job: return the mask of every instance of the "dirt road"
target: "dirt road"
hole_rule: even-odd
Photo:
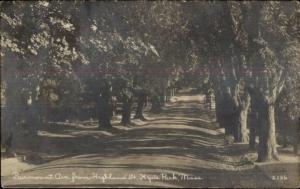
[[[71,186],[84,187],[88,186],[119,187],[149,187],[153,186],[168,187],[271,187],[290,186],[292,180],[274,181],[271,176],[266,174],[256,165],[249,162],[243,162],[243,157],[247,149],[247,145],[239,144],[228,144],[221,129],[217,127],[214,121],[214,113],[206,109],[202,103],[200,96],[193,96],[188,98],[183,96],[173,99],[172,103],[167,104],[162,113],[155,115],[148,114],[148,121],[131,126],[114,135],[109,136],[102,140],[95,138],[80,141],[74,153],[60,159],[39,165],[20,173],[2,177],[2,186],[20,186],[24,187],[37,186],[50,186],[54,187]],[[54,148],[50,145],[43,148]],[[86,131],[77,131],[82,133]]]

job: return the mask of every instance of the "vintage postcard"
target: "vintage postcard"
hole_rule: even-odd
[[[1,25],[0,31],[1,39],[0,59],[1,63],[1,188],[60,188],[64,187],[81,188],[91,187],[100,188],[145,188],[162,187],[175,188],[300,188],[300,29],[300,3],[295,1],[120,1],[73,0],[69,1],[0,1]]]

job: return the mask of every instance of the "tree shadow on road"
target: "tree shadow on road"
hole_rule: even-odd
[[[117,124],[113,130],[98,130],[96,123],[83,123],[78,127],[73,127],[67,126],[56,128],[50,128],[45,135],[40,136],[36,142],[37,146],[37,151],[42,154],[51,155],[56,158],[49,158],[49,163],[41,165],[26,172],[41,172],[47,170],[69,170],[88,169],[102,171],[107,169],[111,170],[149,174],[156,174],[160,172],[175,173],[183,175],[196,175],[201,176],[203,180],[173,182],[175,181],[165,181],[158,186],[168,186],[166,184],[183,187],[277,187],[272,180],[266,176],[253,166],[244,170],[238,171],[237,167],[241,156],[247,152],[246,146],[226,145],[225,136],[211,119],[214,116],[212,110],[205,110],[203,106],[199,103],[194,102],[190,103],[183,102],[171,104],[160,114],[155,116],[148,114],[152,117],[148,121],[141,125],[132,125],[122,129],[121,125]],[[103,184],[100,186],[148,187],[153,185],[138,183],[127,185],[123,183],[117,184],[112,183],[110,184]]]

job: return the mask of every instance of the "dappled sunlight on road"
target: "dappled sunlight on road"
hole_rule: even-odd
[[[269,186],[275,186],[273,182],[253,165],[239,165],[240,158],[245,154],[246,147],[242,145],[238,146],[236,144],[228,145],[225,140],[224,131],[218,127],[213,119],[215,112],[206,110],[201,101],[201,96],[195,95],[174,98],[172,102],[166,105],[161,114],[153,114],[146,112],[147,121],[141,121],[133,120],[133,124],[125,127],[118,123],[119,118],[113,119],[114,130],[101,131],[97,128],[97,122],[89,122],[69,125],[64,129],[49,131],[43,131],[39,134],[43,139],[43,145],[53,149],[53,153],[64,154],[64,157],[27,170],[24,174],[29,176],[54,174],[69,175],[73,173],[82,176],[91,174],[96,172],[101,175],[106,174],[111,174],[115,176],[128,175],[152,175],[152,179],[128,180],[117,179],[104,182],[100,180],[89,180],[72,182],[62,179],[57,183],[61,186],[78,185],[93,186],[97,185],[106,186],[135,186],[194,187],[223,187],[238,186],[242,181],[244,186],[261,186],[257,181]],[[22,186],[28,186],[32,183],[46,185],[52,184],[51,180],[36,181],[26,180],[17,180]],[[165,178],[167,174],[179,177],[185,175],[197,176],[202,179],[188,180],[174,180]],[[13,184],[16,182],[11,178],[6,178],[5,184]],[[166,179],[154,180],[159,175]],[[86,128],[84,124],[90,124]]]

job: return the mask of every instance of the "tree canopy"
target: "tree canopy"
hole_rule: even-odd
[[[122,124],[130,124],[130,114],[133,103],[137,103],[136,118],[144,119],[142,112],[148,96],[154,112],[158,112],[176,87],[181,83],[195,87],[202,87],[204,91],[213,90],[215,95],[217,120],[220,126],[225,128],[225,133],[234,136],[236,142],[244,142],[253,141],[254,133],[247,134],[247,128],[257,127],[259,132],[258,161],[277,160],[275,119],[277,112],[286,112],[290,119],[295,119],[299,116],[300,66],[299,61],[300,57],[299,28],[300,5],[298,1],[280,2],[251,2],[247,1],[235,2],[169,2],[165,1],[151,2],[105,2],[83,1],[45,1],[25,2],[17,1],[0,3],[1,15],[1,92],[2,104],[5,108],[5,133],[15,134],[20,126],[35,136],[39,126],[50,120],[61,120],[79,117],[84,114],[99,119],[99,128],[111,128],[112,111],[115,97],[123,103]],[[258,126],[253,126],[246,123],[249,112],[258,114]],[[55,118],[53,112],[58,112]]]

